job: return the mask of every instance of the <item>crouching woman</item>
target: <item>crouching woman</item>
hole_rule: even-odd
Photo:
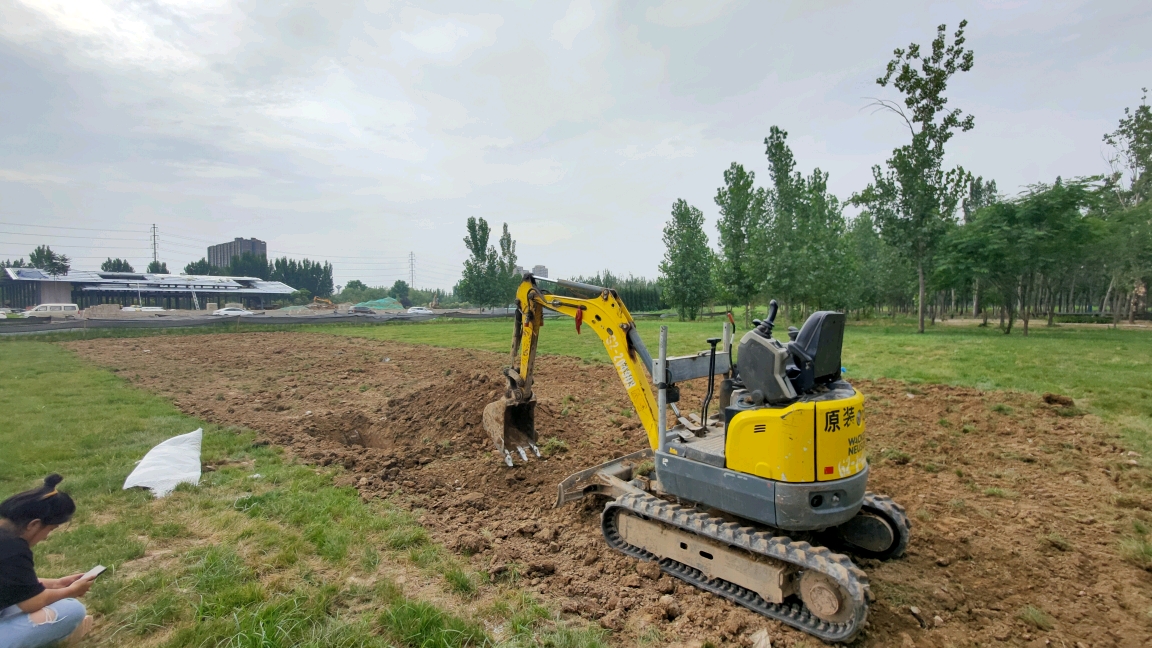
[[[65,645],[73,645],[91,628],[92,618],[86,615],[85,606],[75,598],[85,595],[92,582],[78,574],[59,579],[40,579],[35,573],[32,547],[43,540],[58,527],[70,520],[76,506],[69,495],[55,489],[63,477],[53,474],[46,478],[41,487],[12,496],[0,503],[0,648],[36,648],[61,642]]]

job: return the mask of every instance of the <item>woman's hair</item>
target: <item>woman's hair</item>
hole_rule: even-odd
[[[73,499],[66,493],[57,491],[56,486],[64,479],[59,474],[53,474],[46,477],[42,486],[12,496],[0,503],[0,516],[22,530],[31,522],[38,519],[47,525],[58,525],[69,521],[76,508]]]

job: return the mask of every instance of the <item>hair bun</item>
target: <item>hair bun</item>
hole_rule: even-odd
[[[54,489],[57,485],[63,481],[63,476],[54,473],[44,478],[44,482],[45,486],[49,489]]]

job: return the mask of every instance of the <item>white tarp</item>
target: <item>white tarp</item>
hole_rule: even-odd
[[[202,436],[202,427],[192,432],[170,438],[154,447],[149,451],[125,481],[123,488],[141,487],[151,489],[157,498],[166,496],[181,483],[189,483],[197,485],[201,476],[201,464],[200,460]]]

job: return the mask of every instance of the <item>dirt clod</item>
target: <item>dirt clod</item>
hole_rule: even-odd
[[[1071,407],[1075,406],[1075,402],[1073,398],[1055,393],[1045,393],[1042,398],[1044,402],[1053,405],[1058,405],[1066,407]]]
[[[671,620],[681,616],[681,607],[674,597],[670,595],[662,595],[658,601],[658,604],[664,618]]]

